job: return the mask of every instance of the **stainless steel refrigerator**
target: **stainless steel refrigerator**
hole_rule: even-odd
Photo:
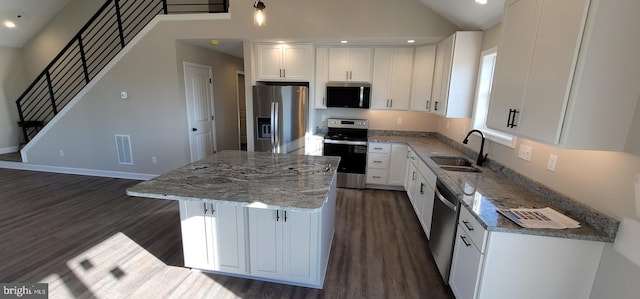
[[[254,150],[261,152],[288,153],[297,153],[304,154],[304,150],[308,109],[308,87],[304,86],[278,86],[269,85],[265,86],[253,86],[253,93],[254,137]]]

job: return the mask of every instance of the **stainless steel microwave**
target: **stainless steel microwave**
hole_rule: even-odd
[[[369,83],[355,82],[328,82],[326,85],[326,99],[327,107],[352,108],[361,108],[368,109],[370,105],[371,86]]]

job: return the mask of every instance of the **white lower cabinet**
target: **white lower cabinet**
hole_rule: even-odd
[[[318,214],[254,208],[248,208],[249,216],[251,271],[252,275],[277,280],[283,280],[301,283],[314,283],[317,279],[317,268],[319,231],[318,226]]]
[[[460,217],[455,244],[449,283],[452,290],[457,299],[476,298],[486,299],[519,298],[528,299],[547,298],[551,299],[580,298],[588,299],[604,247],[604,243],[593,241],[491,231],[487,232],[465,207],[461,207]]]
[[[245,230],[245,221],[244,208],[231,205],[205,203],[192,201],[180,201],[180,209],[182,237],[185,267],[239,274],[247,273],[246,263]]]
[[[368,146],[367,161],[366,180],[367,184],[371,184],[381,186],[400,187],[400,189],[405,185],[406,164],[408,145],[400,143],[386,143],[370,142]]]
[[[425,163],[418,158],[413,150],[410,149],[407,160],[407,168],[405,184],[405,189],[413,207],[427,238],[430,238],[431,221],[433,213],[433,208],[435,192],[436,176],[431,170],[429,170]]]

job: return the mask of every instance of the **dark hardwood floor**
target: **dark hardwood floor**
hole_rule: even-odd
[[[324,289],[320,290],[198,272],[183,268],[178,206],[177,202],[127,197],[124,190],[138,181],[0,169],[0,282],[49,282],[50,298],[453,298],[450,289],[443,284],[428,249],[427,241],[407,198],[402,192],[374,190],[361,190],[339,189],[337,203],[336,228]]]

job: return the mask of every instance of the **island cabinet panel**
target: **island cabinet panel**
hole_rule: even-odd
[[[254,276],[297,283],[310,284],[316,283],[318,275],[318,266],[319,214],[255,208],[249,208],[249,216],[251,268],[251,274]]]
[[[180,207],[182,235],[185,266],[198,269],[220,271],[239,274],[246,274],[246,268],[245,223],[244,208],[231,205],[214,204],[191,201],[180,201]]]

